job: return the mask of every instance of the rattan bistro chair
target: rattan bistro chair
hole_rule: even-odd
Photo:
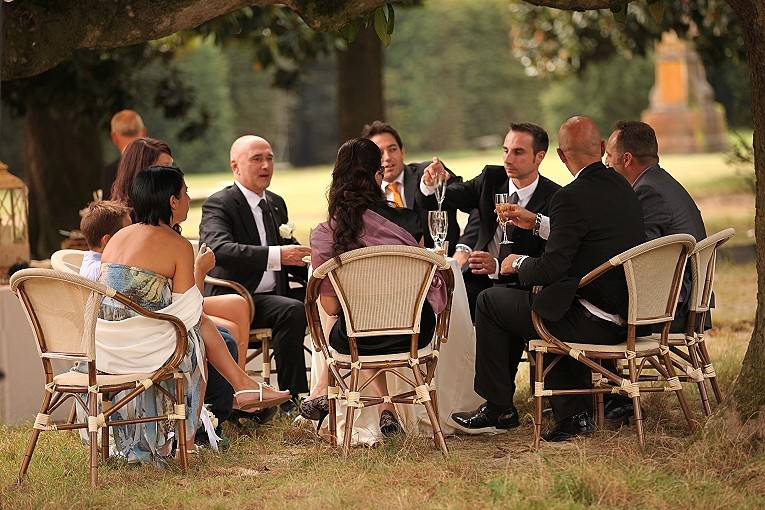
[[[348,454],[351,444],[355,409],[389,402],[400,404],[421,404],[425,406],[432,427],[435,445],[446,455],[448,450],[439,422],[436,400],[435,372],[441,343],[447,341],[454,283],[451,267],[444,257],[418,247],[381,245],[353,250],[329,260],[314,270],[309,282],[305,304],[309,328],[316,349],[321,351],[327,360],[329,381],[328,389],[330,428],[330,438],[333,445],[337,445],[336,414],[336,400],[345,400],[347,407],[344,437],[344,456]],[[325,277],[329,279],[336,292],[342,308],[349,338],[350,355],[343,355],[332,350],[322,330],[318,308],[319,288]],[[418,351],[421,312],[433,277],[437,270],[444,280],[448,297],[446,307],[437,317],[434,341],[428,347]],[[357,338],[394,334],[411,334],[410,352],[377,356],[358,356]],[[389,396],[362,396],[361,393],[379,374],[392,374],[411,386],[412,390]],[[360,380],[362,369],[373,370],[374,374],[365,381]],[[397,369],[410,369],[413,379],[408,377]],[[394,279],[384,278],[389,274],[396,274]]]
[[[625,273],[629,298],[627,324],[627,338],[621,344],[609,345],[563,342],[550,333],[539,316],[532,310],[532,320],[541,339],[529,342],[529,351],[535,354],[535,388],[534,447],[538,448],[541,436],[542,398],[556,395],[593,394],[597,398],[598,424],[603,425],[603,393],[621,393],[633,398],[638,438],[642,448],[644,444],[643,420],[640,404],[641,392],[675,391],[691,430],[695,427],[682,387],[670,358],[668,343],[669,328],[674,315],[687,259],[695,245],[695,238],[685,234],[675,234],[644,243],[615,256],[583,277],[578,285],[580,289],[611,269],[622,267]],[[544,377],[562,357],[568,355],[589,367],[593,375],[593,388],[557,390],[544,389]],[[639,377],[646,366],[655,369],[666,383],[661,386],[639,386]],[[624,378],[600,365],[603,360],[627,360],[629,378]],[[663,324],[662,334],[657,337],[636,337],[637,326]],[[554,356],[554,360],[545,367],[543,358],[546,353]]]
[[[184,376],[177,368],[186,351],[187,331],[182,321],[174,316],[153,312],[141,307],[116,290],[73,274],[44,269],[26,269],[14,273],[10,281],[11,287],[20,300],[32,328],[44,369],[46,381],[41,408],[35,420],[31,437],[24,455],[19,475],[19,482],[25,477],[40,434],[45,431],[86,429],[89,434],[90,458],[90,479],[93,486],[97,484],[98,434],[101,433],[101,454],[105,460],[109,454],[109,427],[117,425],[156,422],[167,420],[175,421],[178,441],[177,455],[182,469],[187,468],[185,416],[186,418]],[[113,298],[143,316],[169,322],[175,330],[177,340],[176,349],[166,364],[154,373],[107,375],[97,374],[95,335],[96,321],[103,297]],[[157,384],[157,388],[173,402],[173,412],[165,415],[122,420],[110,420],[111,416],[158,381],[175,379],[175,396]],[[50,415],[70,397],[87,412],[86,422],[55,424]],[[54,375],[51,359],[60,359],[87,363],[88,373],[69,371]],[[128,389],[128,394],[112,405],[109,396]]]
[[[51,255],[51,265],[54,270],[75,274],[79,274],[85,252],[81,250],[71,249],[63,249],[55,252]]]
[[[722,398],[714,367],[705,344],[704,329],[706,316],[709,311],[716,264],[717,249],[735,235],[735,229],[728,228],[699,241],[689,257],[692,279],[689,301],[689,311],[686,333],[669,334],[668,341],[674,365],[683,372],[680,376],[681,380],[694,382],[698,385],[704,413],[708,417],[711,412],[705,381],[709,381],[718,404],[722,402]]]

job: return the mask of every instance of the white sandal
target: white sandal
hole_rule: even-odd
[[[263,390],[264,386],[270,388],[270,385],[260,382],[258,382],[259,389],[249,389],[237,391],[233,395],[236,400],[239,395],[250,393],[255,393],[259,394],[259,400],[256,402],[252,402],[242,405],[237,408],[241,411],[248,411],[252,409],[257,409],[275,406],[287,401],[290,400],[291,396],[288,392],[281,396],[265,400],[263,398]]]

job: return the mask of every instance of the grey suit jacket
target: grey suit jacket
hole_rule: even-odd
[[[637,195],[643,209],[646,240],[652,240],[663,236],[680,233],[693,235],[697,242],[707,237],[704,223],[696,203],[684,187],[666,171],[657,164],[648,168],[633,184],[633,188]],[[676,317],[688,313],[686,298],[689,294],[691,283],[690,267],[686,267],[680,299],[677,310]],[[707,324],[711,328],[711,323],[708,318]]]

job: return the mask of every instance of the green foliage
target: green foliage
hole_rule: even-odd
[[[386,53],[385,85],[388,119],[400,130],[408,150],[439,150],[468,146],[473,139],[486,135],[503,135],[511,121],[542,121],[537,98],[538,91],[546,82],[526,76],[521,65],[513,58],[509,35],[510,23],[506,2],[499,0],[464,2],[456,0],[443,0],[428,3],[421,9],[400,9],[397,18],[396,37]]]
[[[585,114],[592,117],[598,124],[604,133],[610,133],[613,124],[620,119],[639,119],[642,111],[648,107],[650,90],[654,82],[654,66],[651,57],[639,57],[627,58],[617,55],[610,59],[599,63],[597,67],[589,67],[580,74],[571,75],[555,82],[542,92],[540,101],[544,112],[545,127],[560,126],[564,120],[572,116]]]
[[[151,104],[139,103],[136,108],[142,113],[151,135],[166,140],[175,151],[176,162],[186,173],[220,171],[228,168],[228,149],[234,137],[232,123],[234,116],[228,77],[229,73],[228,59],[222,49],[210,40],[197,39],[189,43],[177,56],[173,63],[178,67],[180,79],[185,83],[193,84],[196,99],[186,115],[192,120],[184,126],[166,117]],[[141,80],[153,87],[161,87],[163,70],[155,63],[141,71]]]

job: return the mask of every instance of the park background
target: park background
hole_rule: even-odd
[[[765,459],[760,438],[761,418],[743,425],[730,415],[718,416],[700,432],[688,436],[675,402],[663,394],[647,398],[649,446],[640,453],[632,429],[599,432],[593,439],[529,451],[532,427],[525,392],[518,399],[525,420],[521,429],[500,437],[450,438],[451,456],[444,461],[427,439],[406,439],[371,450],[356,450],[347,462],[305,430],[279,419],[267,426],[226,430],[235,439],[231,450],[221,455],[203,452],[187,475],[145,467],[137,471],[114,460],[101,470],[102,486],[96,493],[86,489],[86,454],[72,434],[44,434],[30,470],[30,483],[20,489],[13,482],[29,429],[0,426],[0,507],[165,507],[324,508],[335,504],[348,508],[435,506],[439,507],[634,508],[762,508],[765,504]],[[346,45],[340,38],[322,36],[318,45],[283,40],[304,27],[271,7],[223,24],[124,49],[77,52],[72,60],[40,76],[3,85],[0,159],[28,181],[30,162],[43,159],[65,178],[93,189],[93,172],[118,156],[109,139],[108,119],[119,108],[134,108],[144,116],[150,136],[167,140],[188,179],[191,196],[200,199],[232,182],[227,157],[231,140],[250,131],[272,140],[278,161],[271,189],[285,197],[300,239],[306,242],[308,229],[325,219],[325,193],[344,122],[338,113],[346,98],[338,89],[338,62]],[[439,156],[458,174],[470,179],[486,164],[501,164],[501,140],[511,121],[533,121],[550,131],[553,150],[558,125],[571,114],[591,114],[606,135],[616,119],[636,119],[648,106],[655,73],[651,47],[595,48],[583,62],[540,60],[518,46],[517,33],[530,28],[529,6],[500,0],[433,0],[396,8],[396,25],[391,44],[381,52],[385,116],[402,134],[410,162]],[[727,152],[662,156],[662,164],[687,187],[699,204],[709,233],[733,225],[741,251],[720,263],[712,351],[725,393],[732,386],[752,331],[755,303],[753,163],[748,158],[752,129],[749,72],[740,60],[699,47],[709,81],[725,111],[730,133],[730,148]],[[589,30],[585,43],[621,29],[608,11],[599,13],[553,13],[533,19],[533,30],[561,35],[546,23]],[[41,257],[60,239],[56,230],[72,228],[82,201],[67,215],[49,215],[33,229],[54,231],[55,236],[38,236],[34,252]],[[276,45],[272,33],[250,34],[245,21],[268,15],[286,28]],[[572,178],[551,150],[541,172],[563,185]],[[195,207],[183,229],[192,238],[198,229],[199,207]],[[375,70],[355,68],[359,84]],[[59,158],[65,165],[56,168],[53,159],[72,150],[81,154]],[[28,143],[45,132],[46,144]],[[701,420],[700,406],[694,401],[694,411]],[[75,117],[87,125],[70,124]]]

